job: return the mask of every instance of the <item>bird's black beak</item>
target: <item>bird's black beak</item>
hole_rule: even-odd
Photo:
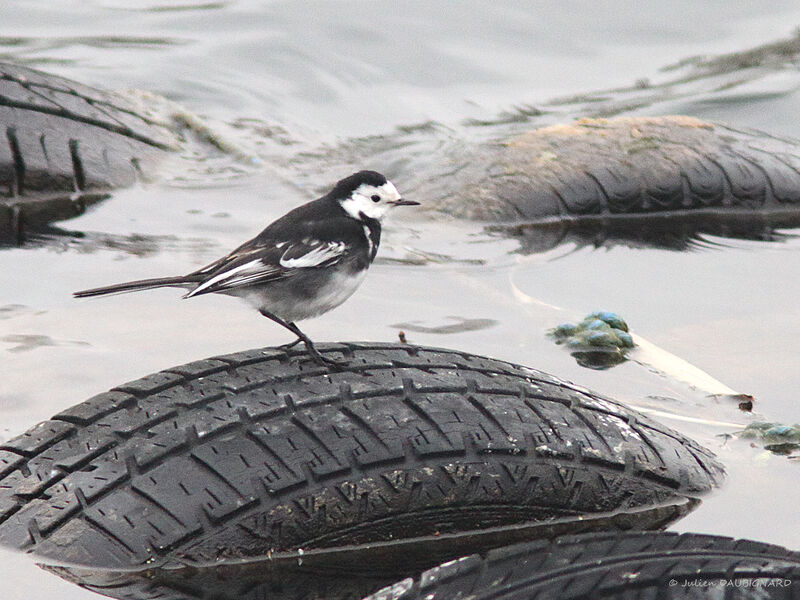
[[[409,206],[420,205],[420,203],[416,201],[410,200],[401,199],[391,202],[394,206]]]

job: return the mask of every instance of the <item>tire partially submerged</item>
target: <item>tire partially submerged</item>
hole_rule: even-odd
[[[0,447],[0,544],[29,551],[50,562],[124,568],[163,562],[198,564],[241,558],[291,557],[317,550],[388,545],[388,554],[398,542],[440,548],[441,560],[483,547],[592,528],[658,528],[681,516],[723,479],[723,470],[711,453],[683,436],[623,406],[538,371],[464,353],[398,344],[340,344],[322,346],[322,352],[351,361],[346,371],[332,373],[309,361],[305,351],[254,350],[182,365],[123,385],[64,411]]]
[[[503,231],[524,238],[523,252],[547,249],[566,240],[596,243],[612,241],[682,249],[701,233],[753,239],[774,239],[776,229],[800,226],[800,145],[795,141],[682,116],[587,119],[541,128],[494,143],[483,142],[473,147],[459,139],[451,155],[438,148],[444,144],[435,131],[426,133],[434,149],[409,156],[408,144],[389,140],[377,148],[369,146],[365,160],[408,165],[400,176],[411,190],[424,189],[427,206],[456,216],[502,224]],[[152,175],[165,150],[177,148],[178,140],[174,125],[155,118],[123,97],[25,67],[0,63],[0,133],[6,139],[0,139],[0,243],[18,243],[25,229],[33,229],[80,214],[90,204],[106,198],[111,191]],[[347,162],[351,165],[358,143],[347,146]],[[396,155],[398,145],[404,154]]]
[[[563,537],[552,542],[540,541],[493,550],[485,556],[472,555],[427,571],[412,579],[407,579],[370,596],[364,600],[545,600],[609,599],[630,600],[648,598],[670,599],[685,598],[712,598],[766,600],[795,600],[800,597],[800,554],[775,545],[708,535],[640,532],[636,533],[599,533]]]
[[[463,167],[435,178],[438,198],[427,205],[451,215],[501,224],[510,232],[529,237],[530,249],[548,248],[568,238],[594,242],[617,239],[680,248],[697,233],[770,240],[776,228],[800,226],[800,143],[751,130],[744,130],[683,116],[588,119],[537,129],[499,142],[463,151],[455,160]]]
[[[0,63],[0,242],[15,242],[25,228],[35,227],[79,214],[90,204],[107,197],[110,190],[131,185],[141,177],[146,177],[156,161],[163,157],[164,151],[176,147],[176,136],[162,123],[142,114],[141,109],[119,95],[95,89],[64,78],[12,64]]]
[[[465,181],[453,180],[460,187],[439,203],[439,208],[456,215],[474,219],[504,222],[536,221],[548,218],[609,217],[616,215],[650,215],[678,211],[709,211],[766,210],[779,213],[800,213],[800,144],[759,132],[742,130],[685,116],[662,117],[621,117],[606,119],[580,119],[572,123],[541,128],[509,139],[488,150],[480,167],[482,177]]]

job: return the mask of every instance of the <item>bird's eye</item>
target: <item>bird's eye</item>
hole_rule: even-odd
[[[378,202],[382,199],[381,198],[380,196],[376,194],[371,196],[371,200],[374,202]]]

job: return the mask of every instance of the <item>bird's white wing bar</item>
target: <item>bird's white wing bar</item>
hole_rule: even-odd
[[[312,241],[304,245],[308,251],[302,254],[288,258],[287,255],[294,255],[298,250],[298,245],[293,245],[288,248],[281,257],[279,261],[280,266],[287,269],[306,268],[318,266],[342,255],[346,250],[346,244],[343,242],[330,242]]]
[[[273,265],[267,265],[260,259],[256,259],[228,270],[222,272],[209,279],[187,294],[183,297],[188,298],[199,294],[213,286],[223,287],[227,288],[246,284],[259,279],[267,275],[278,272],[279,269]]]
[[[303,241],[288,246],[275,265],[275,256],[268,258],[263,256],[231,268],[225,268],[184,296],[186,298],[206,293],[246,286],[290,275],[300,269],[316,267],[333,262],[344,254],[347,248],[344,242],[321,241],[304,239]],[[282,242],[273,247],[277,249],[287,244]]]

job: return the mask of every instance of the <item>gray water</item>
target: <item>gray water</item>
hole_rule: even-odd
[[[390,152],[380,146],[397,142],[397,129],[426,123],[433,138],[474,139],[594,113],[653,115],[683,113],[800,138],[800,72],[792,60],[661,88],[651,87],[690,74],[691,67],[665,72],[659,69],[690,56],[736,51],[790,36],[800,20],[797,2],[620,2],[406,2],[344,0],[337,2],[142,2],[131,0],[40,2],[5,0],[0,6],[0,59],[24,63],[103,88],[149,90],[184,106],[227,136],[250,161],[221,154],[189,156],[163,180],[125,191],[62,227],[86,233],[86,239],[0,250],[0,442],[63,409],[118,384],[170,366],[213,355],[289,341],[288,335],[230,298],[208,296],[182,302],[174,289],[87,301],[72,300],[71,291],[125,280],[188,272],[225,253],[291,207],[309,199],[335,179],[361,167],[387,171],[401,190],[414,189],[414,199],[425,203],[425,184],[404,161],[425,161],[424,145],[402,144]],[[800,422],[797,335],[800,330],[800,240],[791,236],[773,243],[706,238],[691,251],[563,246],[524,257],[515,252],[518,242],[485,234],[479,225],[408,216],[389,223],[377,263],[356,295],[338,310],[304,325],[316,340],[394,340],[403,328],[410,342],[456,348],[541,368],[638,407],[659,410],[659,419],[715,450],[729,469],[728,483],[673,529],[750,538],[800,548],[798,462],[719,435],[757,418],[632,362],[604,372],[586,370],[544,337],[545,329],[600,308],[618,311],[641,336],[703,369],[736,390],[755,395],[757,417],[788,423]],[[3,599],[88,598],[92,595],[37,569],[28,559],[4,552],[0,572]],[[509,126],[475,125],[516,115]],[[544,114],[522,120],[526,107],[539,107]],[[372,161],[362,148],[382,148]],[[447,327],[465,319],[476,327]],[[350,140],[374,135],[365,146]],[[619,90],[582,97],[586,91]]]

